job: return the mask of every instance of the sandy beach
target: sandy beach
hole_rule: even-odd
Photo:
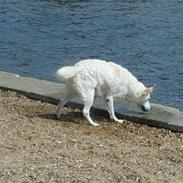
[[[110,120],[104,115],[92,111],[92,117],[99,122],[100,127],[93,127],[89,125],[82,115],[81,110],[65,106],[65,110],[60,120],[56,120],[55,114],[56,106],[48,103],[32,100],[12,92],[8,92],[0,91],[0,182],[6,183],[23,182],[27,183],[32,182],[40,183],[73,182],[109,183],[113,182],[130,183],[138,182],[145,183],[182,183],[183,177],[183,134],[179,133],[174,133],[168,130],[154,128],[126,121],[122,124],[118,124]]]

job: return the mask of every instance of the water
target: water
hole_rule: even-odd
[[[179,0],[138,0],[126,0],[122,1],[118,0],[95,1],[71,0],[7,0],[0,0],[0,69],[5,71],[17,73],[24,76],[28,76],[41,79],[55,81],[54,72],[60,67],[66,65],[71,65],[84,58],[98,58],[116,62],[126,67],[144,83],[148,86],[156,84],[156,90],[152,96],[152,101],[183,109],[183,18],[183,1]]]

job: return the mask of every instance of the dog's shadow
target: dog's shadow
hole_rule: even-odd
[[[82,111],[68,111],[70,112],[66,112],[62,113],[59,119],[57,119],[56,113],[52,113],[42,114],[37,115],[37,117],[48,120],[62,122],[68,122],[81,124],[80,123],[86,122],[86,120],[84,116],[83,115]],[[99,111],[99,112],[94,109],[92,109],[90,115],[93,120],[98,121],[103,121],[105,122],[109,120],[109,117],[107,113],[103,113]]]
[[[43,114],[38,115],[38,117],[43,119],[55,121],[62,122],[66,122],[79,123],[83,120],[83,116],[81,112],[77,112],[74,111],[70,112],[69,112],[61,114],[60,118],[58,120],[56,115],[55,113]]]

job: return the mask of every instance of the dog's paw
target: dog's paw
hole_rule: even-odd
[[[56,119],[60,119],[60,115],[58,114],[56,114]]]
[[[115,121],[121,124],[125,121],[121,119],[119,119]]]
[[[99,125],[99,124],[94,122],[90,124],[93,126],[96,127],[100,126]]]

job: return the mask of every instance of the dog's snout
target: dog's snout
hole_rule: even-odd
[[[149,112],[151,109],[149,101],[147,101],[142,105],[140,105],[141,110],[145,112]]]
[[[142,104],[140,107],[142,111],[147,112],[151,111],[150,110],[150,108],[146,109],[148,108],[145,108]]]
[[[144,106],[142,105],[140,106],[141,110],[145,112],[146,111]]]

